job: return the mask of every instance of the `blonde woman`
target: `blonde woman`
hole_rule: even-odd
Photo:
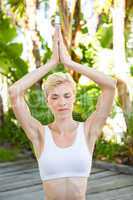
[[[9,92],[12,104],[13,110],[17,119],[21,125],[27,136],[33,145],[39,168],[40,175],[45,195],[45,200],[86,200],[87,181],[91,171],[92,157],[95,143],[99,136],[102,128],[111,110],[112,105],[115,93],[116,82],[106,75],[91,68],[88,68],[71,60],[70,55],[69,57],[63,42],[61,30],[56,28],[55,32],[53,50],[53,55],[50,61],[43,66],[29,73],[15,83],[9,88]],[[42,124],[32,116],[25,101],[24,97],[25,91],[38,81],[59,63],[59,61],[69,68],[70,68],[86,76],[96,82],[100,86],[102,91],[97,103],[95,112],[83,122],[75,121],[72,116],[73,106],[75,99],[75,92],[76,90],[75,83],[71,76],[67,73],[55,73],[49,76],[44,86],[44,91],[48,106],[54,115],[54,120],[51,124],[45,125]]]

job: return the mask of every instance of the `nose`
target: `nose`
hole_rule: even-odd
[[[60,98],[59,101],[59,105],[63,107],[66,103],[66,100],[64,98]]]

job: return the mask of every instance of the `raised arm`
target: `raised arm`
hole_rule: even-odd
[[[59,32],[59,46],[60,58],[61,62],[69,68],[70,68],[86,76],[90,79],[92,80],[100,86],[102,92],[98,99],[95,112],[92,113],[86,121],[85,123],[86,125],[86,129],[91,136],[93,136],[93,143],[99,136],[101,132],[101,130],[112,108],[113,101],[115,94],[116,80],[114,80],[110,77],[101,72],[98,71],[92,68],[88,68],[85,66],[75,62],[71,60],[71,59],[67,52],[64,44],[63,41],[61,30]]]
[[[58,50],[58,33],[57,29],[56,29],[54,37],[53,48],[53,54],[51,60],[46,64],[42,66],[27,74],[19,80],[9,87],[9,94],[13,110],[17,119],[24,130],[28,138],[34,143],[35,140],[37,142],[40,136],[38,133],[40,133],[40,132],[43,127],[40,122],[36,119],[32,117],[29,109],[27,105],[25,100],[24,95],[27,89],[29,88],[38,81],[52,69],[57,65],[59,61]]]

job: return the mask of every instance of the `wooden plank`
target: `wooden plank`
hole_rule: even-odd
[[[23,159],[15,161],[5,162],[0,162],[0,168],[5,167],[17,165],[22,164],[26,164],[27,162],[27,164],[32,162],[36,162],[36,160],[32,158],[28,157],[27,159]]]
[[[20,188],[16,190],[11,190],[0,193],[0,200],[3,199],[7,200],[5,199],[9,197],[11,198],[15,198],[15,197],[20,195],[23,196],[25,194],[29,194],[27,193],[33,194],[33,192],[42,192],[43,190],[42,185],[40,184],[36,185],[34,185],[26,187]]]
[[[103,171],[98,173],[92,174],[91,175],[88,179],[89,180],[93,180],[106,177],[110,176],[114,176],[119,174],[117,172],[107,171]]]
[[[88,178],[88,184],[87,193],[95,193],[104,191],[117,189],[122,187],[133,186],[133,176],[120,174],[121,175],[109,176],[98,179],[94,179],[94,180],[90,178],[89,180]]]
[[[30,173],[34,173],[39,172],[38,168],[31,168],[23,170],[19,171],[21,170],[17,171],[9,172],[1,174],[0,175],[0,181],[4,176],[4,179],[15,176],[16,175],[26,174]]]
[[[37,161],[32,159],[33,160],[28,160],[26,161],[22,160],[18,162],[12,162],[0,164],[0,200],[44,200],[44,194],[38,168]],[[129,175],[121,174],[115,171],[110,171],[104,168],[104,169],[100,168],[96,168],[92,167],[91,175],[88,179],[87,195],[87,199],[85,200],[104,200],[129,200],[133,199],[133,176]]]
[[[106,169],[96,168],[93,167],[91,170],[91,174],[97,173],[100,172],[106,171]]]
[[[3,166],[0,166],[0,170],[7,169],[8,168],[12,168],[25,165],[29,166],[34,165],[32,166],[37,166],[37,160],[36,162],[32,160],[29,162],[28,160],[27,162],[15,163],[11,165],[11,164]]]
[[[121,172],[126,174],[130,174],[133,175],[133,167],[131,166],[121,164],[111,163],[103,161],[101,161],[95,160],[97,161],[93,161],[93,167],[101,168],[104,169],[102,168],[114,171]]]
[[[0,200],[19,200],[17,199],[22,200],[44,200],[44,192],[42,191],[35,191],[37,192],[33,191],[31,193],[27,192],[29,193],[18,194],[14,196],[0,197]]]
[[[28,168],[33,168],[37,167],[37,164],[33,163],[28,163],[30,164],[25,164],[17,165],[9,167],[7,167],[0,169],[0,174],[7,173],[11,172],[9,173],[11,173],[15,171],[19,171],[20,169],[20,171]]]
[[[29,186],[41,184],[41,180],[37,178],[33,178],[28,180],[27,179],[23,180],[20,180],[16,182],[15,181],[11,183],[5,185],[1,185],[0,192],[4,192],[10,190],[16,190],[23,187],[28,187]]]
[[[39,172],[39,171],[38,167],[35,167],[27,169],[16,171],[16,170],[9,172],[11,171],[6,171],[6,173],[4,173],[4,172],[0,174],[0,180],[2,177],[6,178],[7,176],[7,178],[12,176],[24,174],[33,173]],[[91,174],[95,174],[101,172],[105,172],[105,170],[103,170],[99,169],[99,170],[95,168],[93,168]]]
[[[0,191],[4,188],[8,188],[10,187],[10,183],[12,188],[14,184],[15,186],[17,183],[17,185],[21,182],[23,181],[24,182],[27,180],[32,180],[30,181],[35,180],[39,181],[40,179],[39,173],[34,173],[36,174],[29,173],[31,174],[21,174],[21,175],[8,178],[5,179],[3,176],[3,179],[0,179]]]
[[[22,194],[19,194],[14,197],[8,197],[5,199],[6,198],[2,198],[2,200],[19,200],[17,199],[22,200],[44,200],[44,192],[42,191],[35,192],[33,191],[32,193],[28,193],[24,194],[26,193]]]
[[[91,193],[87,195],[87,200],[101,200],[105,199],[110,200],[116,199],[117,200],[129,200],[133,199],[133,186],[128,187],[120,188],[119,188],[115,190],[110,190],[102,192],[99,192],[91,194]]]
[[[38,181],[36,182],[41,181],[40,178],[39,170],[37,171],[30,170],[30,172],[25,174],[23,170],[22,169],[21,174],[15,174],[15,176],[12,172],[12,176],[8,176],[4,177],[5,176],[0,177],[0,190],[1,192],[7,190],[9,190],[9,187],[11,190],[11,188],[15,189],[14,188],[18,189],[16,188],[21,186],[19,186],[24,180],[24,182],[29,180],[33,180],[36,181],[34,180]],[[112,175],[113,173],[114,172],[110,172],[106,171],[107,172],[98,173],[98,178],[100,175],[100,177]],[[93,175],[94,177],[94,174]]]

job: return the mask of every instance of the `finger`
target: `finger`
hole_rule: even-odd
[[[56,32],[53,37],[53,44],[54,46],[58,44],[58,36]]]
[[[56,30],[55,33],[55,39],[58,44],[59,38],[59,30]]]
[[[59,35],[57,31],[55,31],[55,33],[53,37],[53,47],[57,49],[58,47],[59,39]]]
[[[61,27],[59,30],[59,35],[61,39],[62,37]]]
[[[61,31],[61,29],[59,32],[59,40],[62,46],[64,43],[62,35]]]
[[[59,32],[60,26],[59,24],[55,24],[55,31],[58,32]]]
[[[55,39],[59,38],[58,37],[58,32],[56,28],[54,34]]]

